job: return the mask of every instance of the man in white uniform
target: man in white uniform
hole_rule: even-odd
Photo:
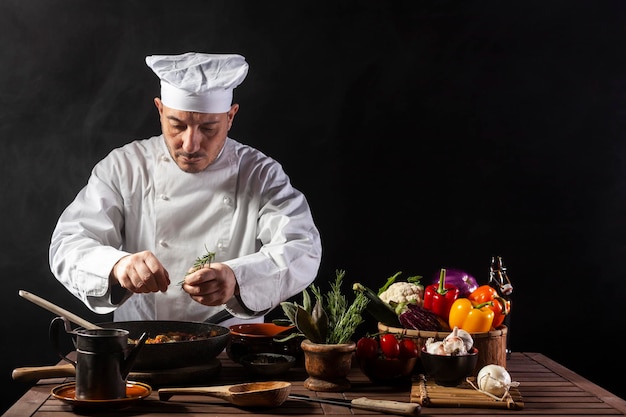
[[[265,314],[290,297],[299,293],[314,281],[321,259],[321,241],[305,196],[293,187],[279,163],[255,149],[227,136],[239,107],[232,103],[233,91],[247,76],[248,66],[243,56],[189,53],[175,56],[147,56],[146,63],[161,80],[161,97],[153,99],[160,116],[162,135],[133,142],[113,151],[95,166],[87,184],[61,215],[52,236],[49,255],[51,270],[59,281],[94,312],[104,314],[114,311],[114,320],[166,320],[203,321],[224,310],[236,317],[222,323],[228,325],[243,321],[263,321]],[[213,263],[187,275],[196,259],[208,252],[215,253]]]

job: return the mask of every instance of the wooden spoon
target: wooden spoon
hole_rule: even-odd
[[[175,395],[203,395],[221,398],[237,406],[246,407],[275,407],[281,405],[287,398],[290,392],[291,387],[291,383],[278,381],[265,381],[261,382],[245,383],[240,384],[220,386],[202,387],[168,388],[162,388],[158,390],[160,400],[165,401]]]
[[[19,290],[18,294],[22,297],[38,305],[43,308],[60,316],[66,317],[70,321],[86,329],[102,329],[102,327],[96,325],[56,305],[51,302],[24,290]]]

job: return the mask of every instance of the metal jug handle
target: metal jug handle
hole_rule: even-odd
[[[67,334],[75,334],[71,326],[69,321],[64,317],[56,317],[51,321],[49,328],[49,337],[52,344],[59,357],[75,366],[78,364],[74,361],[66,357],[61,351],[59,344],[59,337],[60,327],[62,324],[64,329]],[[77,343],[72,338],[74,345]]]

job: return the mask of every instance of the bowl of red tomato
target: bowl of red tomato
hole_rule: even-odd
[[[418,358],[418,349],[417,345],[413,339],[390,333],[386,333],[373,336],[365,336],[357,341],[355,356],[361,371],[367,376],[369,380],[377,384],[389,385],[406,384],[411,382],[411,376],[415,368]]]

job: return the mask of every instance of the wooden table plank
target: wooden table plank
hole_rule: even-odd
[[[572,382],[585,391],[597,396],[601,400],[614,407],[626,415],[626,401],[588,380],[567,368],[543,355],[535,353],[527,353],[526,355],[536,362],[545,366],[555,373]]]
[[[463,415],[480,416],[615,416],[626,415],[626,401],[616,396],[541,354],[516,352],[506,361],[513,380],[520,382],[519,390],[524,404],[523,410],[508,410],[472,408],[446,408],[422,407],[422,415],[443,416],[459,416]],[[218,416],[230,417],[253,414],[260,417],[285,416],[314,417],[325,415],[373,417],[380,413],[288,399],[281,407],[259,410],[242,409],[217,398],[201,396],[173,398],[165,402],[159,401],[156,388],[151,396],[126,409],[114,412],[116,416],[152,417],[175,416],[197,417]],[[295,367],[281,379],[293,382],[292,392],[316,397],[351,399],[365,397],[401,401],[410,401],[411,384],[400,386],[380,386],[373,384],[355,367],[349,376],[352,386],[350,390],[343,393],[325,393],[308,391],[302,384],[307,375],[302,367]],[[59,417],[76,416],[70,406],[50,396],[50,389],[67,380],[59,378],[41,381],[32,388],[5,413],[2,417]],[[233,363],[222,354],[222,371],[205,385],[224,385],[250,381],[250,377],[240,365]],[[113,415],[109,412],[100,415]]]
[[[50,390],[58,383],[53,383],[51,384],[36,384],[31,388],[11,407],[3,414],[3,417],[24,417],[33,415],[46,400],[46,399],[50,397]]]

